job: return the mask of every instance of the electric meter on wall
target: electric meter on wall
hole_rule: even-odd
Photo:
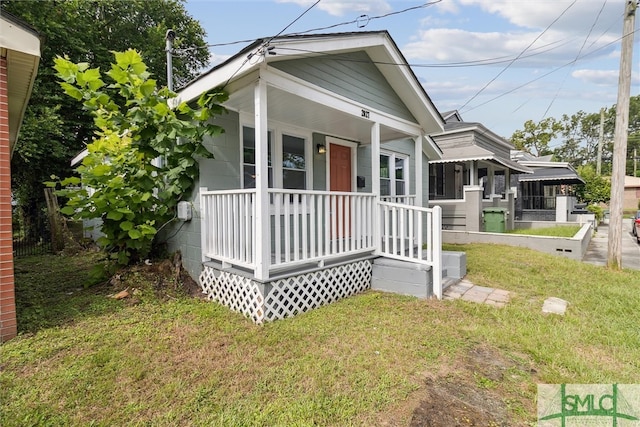
[[[187,221],[191,220],[192,216],[192,210],[191,203],[187,201],[180,201],[177,206],[177,217],[178,219],[183,221]]]

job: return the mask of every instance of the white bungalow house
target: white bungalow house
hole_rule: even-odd
[[[215,158],[200,160],[199,191],[179,211],[181,221],[165,232],[170,251],[181,250],[184,267],[196,278],[207,296],[259,322],[286,317],[370,288],[375,258],[411,261],[430,274],[430,293],[440,297],[442,276],[439,207],[428,208],[428,161],[439,159],[443,153],[428,135],[442,132],[445,123],[387,31],[287,36],[257,40],[228,60],[197,78],[179,91],[180,101],[191,101],[209,89],[223,85],[230,96],[225,105],[229,113],[214,120],[226,130],[222,135],[204,142]]]

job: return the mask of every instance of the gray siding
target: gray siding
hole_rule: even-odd
[[[326,154],[318,154],[316,148],[318,144],[326,145],[326,136],[322,134],[314,133],[312,137],[313,164],[313,185],[312,189],[318,191],[326,191],[326,176],[327,172],[326,167]]]
[[[197,280],[202,268],[201,241],[201,222],[199,198],[199,187],[206,187],[210,190],[223,190],[240,188],[240,175],[239,119],[238,114],[232,112],[215,119],[215,123],[225,128],[225,133],[214,139],[209,137],[205,139],[204,144],[214,155],[214,159],[200,159],[200,176],[194,190],[188,199],[192,204],[192,217],[191,221],[184,222],[176,220],[166,227],[161,233],[161,239],[166,241],[168,252],[180,251],[183,259],[183,266],[193,279]]]
[[[362,104],[411,121],[416,122],[414,117],[365,52],[355,52],[347,54],[326,55],[318,57],[273,62],[269,65],[275,68],[330,91],[339,94]]]

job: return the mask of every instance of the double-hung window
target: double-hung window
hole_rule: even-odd
[[[256,184],[255,179],[256,178],[255,171],[256,160],[255,155],[255,129],[247,126],[242,126],[243,156],[243,188],[255,188]],[[272,132],[268,131],[268,187],[273,188],[273,182],[272,151]]]
[[[303,190],[308,188],[309,165],[307,141],[305,138],[284,133],[275,132],[270,130],[268,134],[268,188],[275,188],[294,189]],[[255,188],[255,166],[257,160],[255,154],[255,128],[248,126],[242,126],[242,148],[243,188]]]
[[[307,174],[305,150],[306,148],[305,139],[289,135],[282,134],[282,184],[284,189],[306,189],[306,180]]]
[[[400,196],[407,195],[408,189],[408,156],[396,153],[384,153],[380,155],[380,186],[381,196]]]

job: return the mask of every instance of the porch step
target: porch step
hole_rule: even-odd
[[[426,265],[380,257],[373,260],[372,282],[371,288],[375,290],[413,296],[420,298],[429,298],[433,293],[432,288],[431,267]]]
[[[371,289],[423,298],[430,298],[433,294],[432,268],[422,264],[380,257],[373,260],[372,282]],[[443,291],[447,287],[459,282],[466,274],[466,256],[465,252],[442,251],[442,260]]]
[[[450,251],[442,251],[443,277],[447,276],[453,278],[462,279],[466,274],[466,252]]]

